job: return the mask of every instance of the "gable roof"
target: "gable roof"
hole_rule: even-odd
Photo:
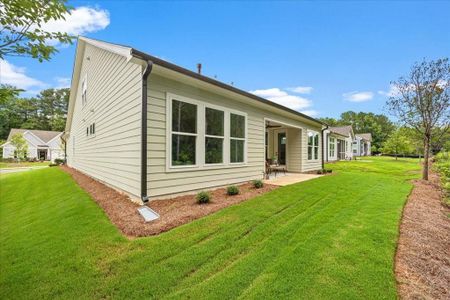
[[[72,78],[71,91],[76,91],[78,84],[80,69],[76,61],[80,60],[82,55],[77,53],[84,51],[84,45],[86,43],[113,53],[123,56],[129,61],[135,58],[142,62],[150,60],[153,64],[190,77],[215,86],[252,99],[269,106],[277,108],[296,115],[318,124],[323,125],[327,125],[321,121],[297,111],[245,91],[206,76],[197,73],[179,66],[143,52],[128,46],[112,43],[80,36],[77,43],[77,47]],[[66,126],[66,131],[71,128],[72,107],[74,102],[75,93],[70,93],[69,107],[69,111]]]
[[[47,143],[62,133],[63,132],[51,131],[38,130],[20,129],[12,128],[8,136],[7,141],[8,142],[11,140],[12,136],[18,133],[24,134],[25,132],[29,132],[31,133],[43,142]]]
[[[372,137],[371,133],[363,133],[359,134],[356,134],[356,136],[361,138],[367,141],[372,141]]]
[[[351,125],[346,125],[348,126],[331,127],[327,128],[331,131],[330,132],[345,136],[347,137],[352,136],[353,136],[353,130]]]

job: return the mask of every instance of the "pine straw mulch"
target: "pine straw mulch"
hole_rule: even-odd
[[[131,201],[128,196],[98,181],[72,168],[65,166],[61,166],[62,170],[70,174],[80,187],[85,190],[104,211],[112,223],[126,236],[130,238],[156,235],[215,212],[221,209],[250,199],[277,188],[277,186],[265,184],[263,188],[257,189],[253,187],[251,183],[239,184],[240,194],[233,196],[226,195],[226,188],[220,188],[210,192],[212,199],[210,203],[200,205],[196,203],[195,195],[185,195],[166,200],[152,201],[147,205],[159,214],[160,219],[146,223],[137,211],[139,205]]]
[[[395,270],[398,286],[399,296],[403,299],[450,299],[450,210],[441,203],[443,195],[439,185],[439,177],[431,171],[429,182],[418,180],[414,180],[414,188],[404,208],[400,229],[400,233],[395,262]]]

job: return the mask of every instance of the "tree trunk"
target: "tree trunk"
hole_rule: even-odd
[[[422,179],[424,180],[428,180],[429,166],[429,157],[430,137],[426,136],[425,138],[424,145],[424,159],[423,170]]]

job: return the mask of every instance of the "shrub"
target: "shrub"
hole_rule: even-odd
[[[196,195],[197,203],[201,204],[205,204],[210,202],[211,197],[209,193],[205,191],[201,191]]]
[[[258,189],[263,187],[263,185],[264,185],[262,180],[253,180],[252,183],[254,187]]]
[[[59,165],[55,163],[51,163],[50,162],[49,167],[54,167]]]
[[[60,159],[58,158],[54,160],[54,163],[58,165],[64,164],[64,159]]]
[[[326,169],[326,173],[332,173],[332,169]]]
[[[239,188],[237,186],[231,185],[233,186],[228,186],[227,189],[227,195],[235,195],[239,194]]]

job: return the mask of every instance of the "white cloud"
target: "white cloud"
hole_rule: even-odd
[[[302,110],[304,111],[299,111],[302,113],[311,117],[314,117],[318,115],[319,114],[318,111],[314,110]]]
[[[26,74],[26,68],[16,66],[10,63],[5,60],[0,60],[0,82],[3,84],[8,84],[16,87],[21,89],[40,88],[44,88],[48,85],[34,78],[30,77]]]
[[[352,102],[365,102],[370,100],[374,97],[374,93],[369,91],[364,92],[352,91],[353,92],[344,93],[343,96],[345,100]]]
[[[308,99],[298,96],[290,94],[278,88],[269,88],[271,89],[266,89],[250,91],[250,93],[257,95],[257,96],[265,98],[271,101],[284,106],[295,110],[299,110],[307,108],[311,106],[312,102]]]
[[[390,85],[390,87],[388,91],[381,91],[383,90],[378,91],[378,95],[379,94],[383,96],[390,97],[398,96],[400,93],[398,87],[394,85]]]
[[[41,27],[44,30],[52,32],[64,32],[70,35],[83,35],[87,33],[94,32],[101,30],[105,28],[110,24],[110,20],[109,13],[107,10],[82,6],[71,10],[71,14],[65,14],[65,19],[53,20],[43,24]],[[51,41],[50,44],[58,44],[58,41]]]
[[[299,86],[295,87],[287,88],[287,90],[288,90],[295,93],[302,94],[309,94],[313,91],[313,87],[306,87]]]
[[[70,87],[71,81],[71,79],[67,77],[56,77],[55,80],[57,83],[56,88],[66,88]]]

